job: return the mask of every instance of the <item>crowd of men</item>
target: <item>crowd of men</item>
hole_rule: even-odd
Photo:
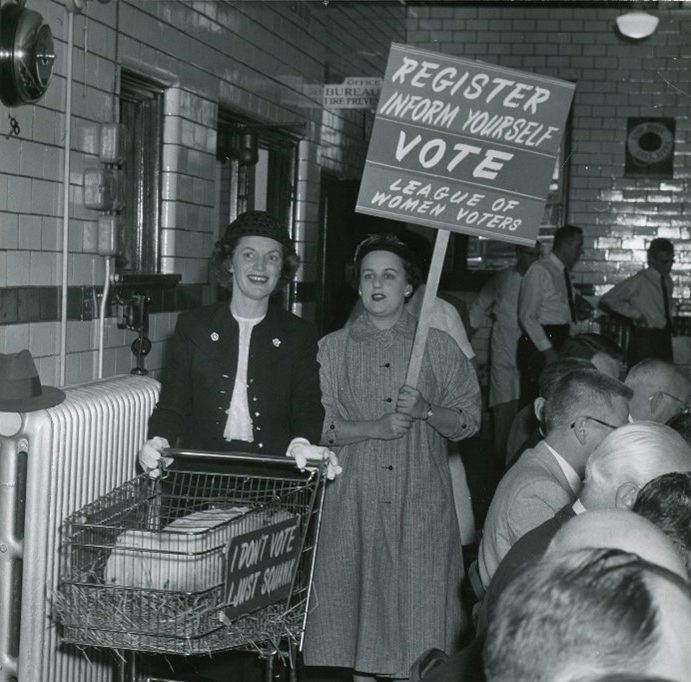
[[[569,225],[557,232],[551,254],[535,261],[535,249],[522,251],[513,272],[494,278],[471,309],[471,326],[476,329],[495,306],[493,338],[501,343],[489,355],[500,378],[510,376],[514,382],[494,392],[491,404],[500,424],[493,437],[506,464],[482,528],[477,561],[468,572],[473,586],[475,635],[463,650],[421,676],[425,682],[462,682],[486,679],[490,682],[593,682],[597,680],[660,680],[691,682],[691,412],[691,381],[685,370],[672,364],[672,304],[670,270],[674,257],[672,245],[665,239],[653,239],[648,250],[648,268],[615,286],[601,301],[602,307],[631,319],[633,326],[628,355],[612,341],[595,333],[571,335],[578,313],[569,273],[582,254],[582,230]],[[512,293],[516,316],[502,310],[501,291]],[[496,332],[503,319],[515,319],[514,327]],[[516,357],[514,370],[505,362]]]

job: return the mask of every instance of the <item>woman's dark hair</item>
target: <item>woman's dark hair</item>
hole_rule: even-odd
[[[261,236],[273,239],[281,244],[283,249],[283,262],[278,287],[282,287],[288,282],[292,280],[299,266],[299,258],[295,250],[286,228],[276,219],[267,213],[260,211],[255,211],[242,214],[234,221],[229,224],[222,239],[216,241],[210,260],[211,273],[219,285],[227,289],[231,289],[233,279],[229,264],[240,239],[245,236]]]
[[[414,293],[422,281],[421,271],[415,255],[409,246],[395,235],[391,234],[371,234],[358,245],[354,254],[355,274],[356,283],[360,281],[361,264],[366,255],[374,251],[388,251],[400,257],[403,263],[407,281],[412,287]]]

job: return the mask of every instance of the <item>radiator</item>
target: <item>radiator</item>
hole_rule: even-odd
[[[146,422],[157,400],[159,384],[150,377],[122,376],[65,389],[66,401],[50,409],[18,414],[0,413],[0,682],[114,682],[113,653],[90,650],[87,656],[75,649],[61,645],[57,630],[50,618],[50,594],[56,589],[59,568],[60,524],[66,516],[135,475],[136,453],[146,437]]]

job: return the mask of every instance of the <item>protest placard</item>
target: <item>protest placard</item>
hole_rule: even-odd
[[[355,211],[520,244],[535,244],[575,85],[565,81],[394,43],[391,48]]]
[[[224,612],[228,620],[289,596],[300,548],[299,515],[294,515],[289,519],[254,530],[232,538],[228,544],[225,589],[226,587]]]

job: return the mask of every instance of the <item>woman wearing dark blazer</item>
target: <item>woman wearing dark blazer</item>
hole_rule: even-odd
[[[180,314],[171,344],[169,365],[163,378],[159,400],[148,424],[148,438],[139,454],[140,465],[154,477],[160,473],[161,450],[171,446],[202,450],[284,455],[293,441],[316,443],[320,440],[324,415],[321,399],[316,333],[311,324],[269,303],[272,292],[294,276],[299,262],[286,228],[267,213],[255,211],[238,216],[215,246],[211,264],[218,282],[232,291],[230,300]],[[230,676],[250,682],[259,682],[265,675],[254,654],[230,652],[206,657],[168,657],[164,664],[158,658],[148,661],[149,671],[167,678],[170,670],[190,676],[184,679],[225,680]],[[233,463],[233,473],[239,473],[238,465]]]
[[[140,453],[140,462],[145,470],[157,466],[160,455],[151,453],[169,445],[201,450],[232,451],[283,455],[293,438],[302,437],[313,443],[320,439],[324,412],[321,402],[316,332],[311,324],[270,303],[270,297],[274,290],[292,278],[297,268],[298,259],[286,229],[270,215],[257,211],[243,214],[228,226],[223,238],[216,244],[211,264],[219,284],[232,290],[231,299],[180,315],[171,344],[169,366],[163,378],[159,401],[149,421],[149,440]]]

